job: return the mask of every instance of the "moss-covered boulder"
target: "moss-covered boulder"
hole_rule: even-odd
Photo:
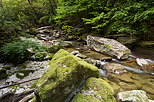
[[[98,77],[99,73],[97,67],[87,63],[81,59],[77,57],[62,49],[60,49],[53,57],[53,59],[49,62],[50,66],[50,67],[36,83],[36,86],[38,91],[38,95],[41,101],[44,102],[52,102],[50,101],[57,102],[64,102],[65,99],[76,89],[83,79],[86,79],[90,77]]]
[[[76,95],[73,99],[72,102],[116,102],[116,101],[113,95],[114,95],[114,91],[112,87],[104,80],[100,78],[98,78],[92,77],[88,79],[83,87],[82,86],[81,92],[80,92],[77,94]]]
[[[52,45],[54,46],[50,46],[47,50],[48,53],[55,53],[59,50],[65,48],[63,46],[59,45]]]

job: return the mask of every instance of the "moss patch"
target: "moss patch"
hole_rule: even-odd
[[[63,46],[59,45],[52,45],[54,46],[50,46],[47,50],[48,53],[55,53],[59,50],[65,48]]]
[[[8,66],[4,67],[3,66],[0,70],[0,80],[7,78],[8,74],[7,75],[7,70],[9,70],[11,68]]]
[[[51,102],[52,99],[55,102],[63,102],[68,96],[72,91],[74,91],[81,81],[85,78],[94,77],[98,77],[99,73],[97,67],[87,63],[81,59],[73,55],[62,49],[61,49],[54,55],[52,60],[49,62],[50,66],[49,70],[43,74],[43,75],[38,81],[36,84],[40,98],[43,102]]]
[[[100,78],[96,78],[92,77],[88,79],[85,84],[82,88],[81,92],[79,93],[73,98],[72,102],[116,102],[116,101],[113,95],[114,95],[114,91],[112,87],[104,80]]]

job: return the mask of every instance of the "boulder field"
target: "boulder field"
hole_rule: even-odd
[[[94,90],[96,94],[102,98],[100,99],[98,98],[100,97],[94,97],[94,95],[90,96],[86,96],[89,97],[91,97],[93,99],[100,100],[104,100],[107,102],[113,102],[115,101],[106,101],[108,100],[114,100],[113,91],[112,87],[105,81],[102,79],[98,79],[96,78],[100,75],[99,74],[98,68],[93,65],[88,63],[81,59],[77,57],[62,49],[61,49],[54,55],[52,60],[49,62],[50,66],[50,67],[36,83],[34,83],[34,86],[37,90],[37,94],[35,98],[33,98],[33,101],[39,100],[43,102],[51,102],[52,100],[55,102],[69,102],[73,97],[75,93],[76,95],[80,90],[80,86],[81,88],[84,84],[85,83],[85,86],[89,89],[93,88],[93,92]],[[74,102],[78,102],[75,100],[80,100],[80,96],[79,98],[77,94],[74,99],[73,98]],[[95,85],[99,85],[101,87],[94,87]],[[91,77],[94,77],[90,79],[87,79]],[[99,101],[97,102],[101,102],[103,101]],[[88,87],[87,85],[88,82]]]

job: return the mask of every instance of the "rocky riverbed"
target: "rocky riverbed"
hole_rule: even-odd
[[[68,41],[64,41],[65,38],[60,38],[60,32],[53,30],[49,30],[46,33],[45,29],[51,28],[45,28],[37,29],[38,38],[25,38],[21,37],[21,39],[26,40],[32,40],[44,45],[50,46],[57,45],[63,46],[64,51],[62,50],[58,51],[53,57],[51,61],[43,57],[42,57],[41,61],[31,60],[25,62],[16,66],[11,64],[5,63],[0,63],[0,70],[1,74],[0,79],[0,100],[3,102],[13,102],[14,99],[17,102],[30,102],[36,100],[44,100],[44,102],[48,102],[48,98],[53,98],[57,102],[62,102],[63,99],[66,102],[79,102],[91,100],[101,102],[106,101],[104,102],[113,101],[111,102],[119,101],[142,102],[152,102],[154,99],[154,61],[152,55],[148,53],[147,56],[137,53],[137,49],[132,50],[134,51],[129,56],[126,50],[126,55],[122,49],[118,50],[115,46],[117,44],[112,43],[112,47],[107,43],[103,43],[106,50],[115,53],[110,55],[109,53],[103,54],[107,51],[100,52],[100,50],[95,51],[94,49],[99,49],[99,46],[92,48],[87,46],[84,42]],[[118,52],[118,56],[127,56],[126,60],[117,59],[116,51],[121,51],[123,52]],[[143,96],[138,101],[135,97],[140,94],[141,94],[147,98],[142,100]],[[124,93],[120,93],[121,92],[129,91],[133,94],[135,94],[133,99],[129,98],[133,96],[127,94],[128,92]],[[98,45],[96,42],[92,46]],[[125,93],[128,97],[123,97]],[[60,99],[56,99],[62,95],[63,95]],[[110,49],[114,47],[115,51]],[[107,92],[106,96],[102,95]],[[92,85],[90,85],[94,83],[95,87]],[[138,91],[131,91],[136,89]],[[100,88],[96,87],[95,86],[100,86]],[[102,87],[99,85],[105,85]],[[50,96],[54,95],[54,97]],[[80,70],[77,69],[80,68]]]

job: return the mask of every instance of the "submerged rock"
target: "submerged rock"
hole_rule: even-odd
[[[145,59],[141,59],[137,58],[136,60],[137,64],[143,67],[144,65],[148,65],[148,63]]]
[[[114,95],[114,91],[112,87],[104,80],[100,78],[96,78],[92,77],[88,79],[84,85],[79,93],[75,95],[75,96],[72,101],[73,102],[116,102],[116,101],[113,95]]]
[[[134,90],[130,91],[126,91],[118,93],[118,97],[119,101],[126,102],[126,101],[129,102],[149,102],[149,100],[147,96],[146,97],[146,92],[142,90]]]
[[[109,73],[111,73],[119,75],[120,73],[120,75],[128,72],[128,71],[124,69],[124,68],[121,64],[113,63],[108,63],[104,65],[103,68],[105,70]]]
[[[91,36],[87,36],[87,45],[91,48],[92,48],[97,51],[100,52],[107,54],[111,56],[115,56],[119,59],[127,59],[129,56],[131,52],[127,47],[115,40],[111,39],[104,38]]]
[[[41,78],[36,82],[36,86],[38,91],[38,95],[41,101],[46,102],[51,102],[52,99],[55,102],[64,102],[64,101],[78,86],[82,80],[91,77],[98,77],[99,73],[98,68],[92,65],[87,63],[81,59],[73,55],[62,49],[61,49],[54,55],[52,60],[50,62],[50,67],[47,72],[45,72]]]

